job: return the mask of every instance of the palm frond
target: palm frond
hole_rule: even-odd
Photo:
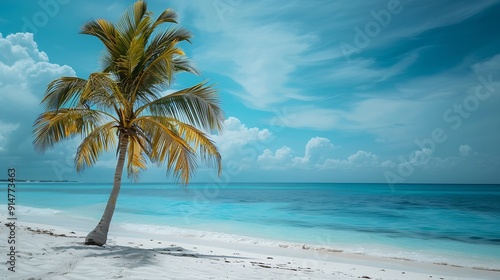
[[[152,27],[155,28],[159,25],[163,24],[164,23],[177,23],[177,14],[171,9],[167,9],[159,16],[155,22]]]
[[[140,174],[147,166],[147,159],[158,165],[166,164],[167,174],[171,174],[186,185],[198,165],[196,160],[200,159],[221,171],[221,156],[215,144],[208,136],[208,132],[222,131],[224,118],[216,90],[204,82],[162,97],[162,92],[169,88],[174,80],[175,74],[181,72],[199,74],[178,44],[184,41],[190,42],[191,33],[183,28],[171,27],[164,30],[158,30],[159,26],[165,23],[177,24],[177,14],[168,8],[156,20],[152,19],[152,13],[148,11],[146,1],[138,0],[114,23],[101,19],[93,20],[83,26],[81,33],[97,37],[104,45],[106,49],[102,58],[103,70],[90,75],[87,80],[73,77],[63,77],[55,80],[49,84],[42,102],[45,106],[46,112],[39,115],[34,124],[34,145],[37,150],[42,151],[65,139],[78,135],[82,136],[83,140],[78,149],[75,161],[77,172],[95,164],[102,152],[109,151],[117,143],[117,137],[125,137],[120,155],[120,168],[126,155],[128,176],[134,180],[138,180]]]
[[[116,59],[120,57],[120,47],[116,44],[119,36],[118,32],[115,27],[113,23],[103,19],[97,19],[89,22],[84,25],[81,30],[81,34],[85,34],[94,36],[98,38],[105,46],[107,51],[104,60],[108,60],[109,63],[111,63]],[[108,68],[113,66],[111,65],[106,65],[106,72],[113,70]]]
[[[191,87],[173,93],[149,103],[136,110],[138,115],[147,109],[153,116],[161,116],[172,117],[201,129],[208,131],[214,130],[218,131],[222,131],[223,127],[224,116],[219,104],[218,96],[213,86],[207,86],[206,83],[201,83]]]
[[[41,104],[45,105],[45,110],[55,110],[60,109],[66,107],[76,107],[80,105],[80,96],[85,86],[87,81],[83,79],[76,77],[62,77],[52,81],[52,82],[48,84],[45,95],[41,102]]]
[[[33,143],[36,150],[43,151],[57,143],[77,135],[81,135],[85,136],[95,129],[105,118],[105,115],[99,111],[88,109],[63,108],[59,110],[45,112],[38,116],[34,124],[34,131],[33,129],[34,138]]]
[[[142,104],[148,103],[145,100],[151,100],[149,93],[154,92],[150,90],[152,86],[159,91],[163,90],[172,83],[175,73],[181,71],[188,71],[192,73],[198,74],[195,68],[190,64],[188,60],[184,58],[184,52],[176,45],[181,41],[187,40],[192,36],[187,30],[180,28],[171,28],[166,31],[155,35],[145,50],[143,58],[141,62],[136,69],[141,71],[133,74],[137,74],[134,82],[134,88],[132,100],[136,100]]]
[[[201,75],[201,74],[196,68],[186,57],[182,56],[175,56],[173,60],[173,66],[176,73],[181,72],[186,72],[191,73],[197,75]]]
[[[172,174],[176,179],[180,179],[183,183],[187,184],[193,172],[197,167],[195,154],[195,150],[182,137],[177,129],[172,123],[172,119],[164,117],[143,116],[137,118],[134,122],[135,125],[139,126],[150,141],[151,145],[151,150],[147,154],[152,162],[158,164],[166,162],[167,166],[167,174]]]
[[[117,132],[116,123],[113,121],[100,126],[95,128],[81,143],[78,148],[75,159],[75,164],[77,172],[82,172],[85,168],[93,166],[99,157],[102,152],[111,150],[112,148],[116,146],[116,138]]]
[[[179,121],[175,119],[171,119],[170,121],[177,129],[179,134],[186,142],[190,144],[200,157],[209,167],[217,169],[220,176],[222,169],[222,159],[218,149],[216,145],[205,133],[190,125]]]
[[[130,109],[130,104],[123,95],[117,83],[110,74],[101,72],[96,73],[91,73],[82,91],[81,98],[81,102],[92,105],[95,105],[96,107],[106,111],[111,109],[124,108],[125,110]]]
[[[139,177],[141,171],[145,170],[147,167],[147,163],[145,155],[145,150],[141,147],[145,146],[140,142],[145,141],[141,138],[134,135],[129,140],[127,151],[128,158],[127,163],[127,169],[128,177],[134,181],[138,181]]]

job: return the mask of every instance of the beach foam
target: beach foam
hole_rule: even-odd
[[[24,215],[45,216],[50,216],[59,214],[64,212],[63,211],[50,208],[41,208],[19,205],[17,206],[16,207],[16,214],[19,215]],[[4,205],[0,204],[0,209],[7,209],[7,205]]]

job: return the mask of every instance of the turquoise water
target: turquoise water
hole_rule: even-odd
[[[277,183],[261,184],[233,183],[222,187],[215,184],[191,184],[187,191],[173,184],[123,184],[113,222],[124,227],[146,232],[171,231],[192,236],[201,231],[224,233],[224,239],[245,240],[240,237],[244,236],[251,240],[274,240],[278,245],[287,242],[368,254],[441,262],[447,262],[492,268],[498,268],[496,263],[500,263],[500,185],[399,185],[393,188],[383,184],[331,184]],[[64,214],[71,216],[99,220],[112,184],[54,183],[19,183],[17,189],[17,204],[31,208],[19,214],[27,216]],[[211,238],[206,234],[201,234],[205,238]]]

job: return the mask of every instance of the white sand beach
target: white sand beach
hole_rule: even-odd
[[[70,224],[66,228],[48,225],[41,220],[38,224],[16,221],[16,249],[17,253],[14,272],[8,270],[9,264],[3,261],[0,274],[5,279],[385,279],[500,279],[500,272],[435,264],[375,257],[337,252],[320,252],[305,248],[284,248],[233,242],[211,241],[195,238],[153,234],[139,237],[132,232],[111,232],[107,244],[103,247],[83,246],[85,232],[73,230]],[[2,215],[2,226],[0,232],[2,242],[0,247],[4,260],[8,251],[7,237],[10,231],[5,226],[6,216]]]

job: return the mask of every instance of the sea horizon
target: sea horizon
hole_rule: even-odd
[[[360,184],[383,185],[393,186],[396,185],[494,185],[500,187],[500,183],[464,183],[459,182],[455,183],[451,182],[405,182],[397,183],[375,182],[334,182],[300,181],[231,181],[227,182],[205,181],[197,181],[193,182],[189,182],[186,186],[197,184],[214,184],[218,185],[237,184],[334,184],[332,185],[345,184],[360,185]],[[25,183],[70,183],[93,184],[113,184],[113,180],[105,181],[89,181],[67,180],[47,180],[25,179],[16,179],[16,182]],[[178,182],[152,181],[143,181],[133,182],[127,181],[129,182],[121,182],[121,185],[152,184],[169,184],[181,186],[183,184]],[[0,182],[5,182],[9,179],[0,179]]]

